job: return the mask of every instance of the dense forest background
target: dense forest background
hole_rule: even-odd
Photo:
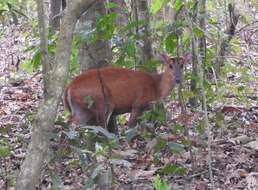
[[[240,189],[253,190],[258,189],[258,32],[258,2],[254,0],[199,0],[75,0],[71,1],[59,0],[1,0],[0,7],[0,189],[30,190],[35,189],[147,189],[165,190],[170,189],[200,190],[213,189]],[[171,93],[166,99],[151,104],[151,109],[145,111],[136,127],[132,128],[127,127],[128,114],[117,116],[119,136],[110,133],[100,126],[71,126],[67,123],[69,112],[64,109],[61,99],[64,89],[74,77],[91,68],[100,68],[105,66],[120,67],[149,72],[163,72],[160,55],[164,53],[171,57],[182,57],[187,54],[191,54],[191,59],[183,68],[184,79]]]

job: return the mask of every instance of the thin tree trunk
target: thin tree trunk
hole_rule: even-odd
[[[18,176],[16,186],[16,190],[34,190],[39,182],[40,177],[43,170],[48,161],[46,160],[50,144],[50,138],[52,130],[56,116],[58,107],[68,73],[68,63],[71,51],[71,46],[74,28],[77,20],[84,11],[91,5],[93,1],[78,0],[68,1],[68,8],[64,16],[63,21],[61,25],[55,59],[55,63],[51,72],[48,76],[47,84],[45,87],[49,88],[47,93],[44,99],[39,108],[35,124],[32,134],[31,141],[28,147],[26,157],[21,167],[21,170]],[[41,11],[44,12],[43,1],[39,0],[37,2],[39,11],[38,12],[41,21],[42,17]],[[44,38],[45,34],[40,37]]]
[[[153,57],[152,43],[151,39],[150,22],[150,17],[148,1],[146,0],[132,0],[131,4],[134,22],[138,23],[139,20],[144,20],[146,24],[139,26],[137,25],[135,29],[137,44],[136,42],[137,50],[135,57],[136,64],[141,64],[149,62]]]
[[[51,67],[48,54],[48,27],[46,14],[46,9],[44,6],[44,1],[40,1],[42,2],[38,2],[38,6],[37,7],[39,24],[40,42],[41,60],[42,65],[43,77],[44,93],[44,97],[47,95],[48,91],[47,83],[48,79],[48,70],[49,72]]]
[[[192,107],[197,107],[198,103],[198,100],[196,94],[200,94],[197,92],[197,88],[198,70],[198,65],[197,58],[196,47],[197,47],[195,38],[193,34],[191,36],[192,56],[192,75],[191,79],[190,88],[194,95],[194,97],[192,97],[189,99],[189,103],[190,103]],[[197,20],[198,6],[196,6],[195,12],[192,18],[192,21],[189,22],[191,26],[190,30],[193,31],[193,22],[194,24]],[[196,0],[193,2],[197,5],[198,4],[198,0]]]
[[[89,43],[87,42],[81,43],[79,49],[79,57],[81,69],[81,73],[82,72],[90,68],[97,68],[109,65],[111,62],[112,54],[110,45],[109,41],[108,41],[101,39],[101,34],[96,34],[100,36],[96,38],[99,39],[93,43]],[[91,28],[92,30],[96,26],[97,14],[104,16],[107,12],[107,11],[104,5],[104,4],[103,0],[102,2],[97,2],[80,20],[80,24],[82,29],[89,23],[91,24]],[[101,190],[106,190],[111,189],[112,183],[112,173],[110,168],[107,168],[107,170],[102,169],[104,170],[102,172],[98,174],[97,183],[100,189]],[[107,104],[106,101],[108,100],[105,100],[105,108]],[[105,97],[105,94],[102,95]]]
[[[200,39],[199,42],[199,50],[200,54],[199,63],[201,63],[200,74],[201,95],[202,99],[202,105],[204,113],[205,122],[208,138],[207,148],[208,150],[207,161],[209,170],[209,174],[211,185],[211,189],[214,189],[214,181],[212,169],[212,156],[211,145],[212,141],[211,126],[208,119],[207,106],[206,96],[205,91],[204,85],[205,77],[207,75],[204,74],[205,70],[206,54],[206,38],[204,34]],[[200,17],[199,22],[200,27],[205,34],[205,25],[206,5],[206,0],[201,0],[200,3],[200,12],[199,10]]]
[[[229,23],[227,26],[226,32],[225,33],[227,34],[225,38],[222,41],[220,45],[219,53],[218,54],[215,65],[216,71],[216,73],[219,79],[220,76],[221,70],[221,68],[225,60],[225,56],[228,51],[228,49],[230,42],[234,36],[235,35],[236,27],[238,23],[239,17],[240,16],[238,12],[236,10],[234,5],[230,4],[228,5],[229,17],[230,15]]]
[[[148,0],[138,0],[137,2],[137,6],[139,19],[147,21],[146,22],[146,24],[144,25],[141,33],[143,41],[143,46],[141,47],[142,53],[142,58],[141,62],[143,63],[147,63],[148,62],[153,58],[152,43],[151,39],[150,22],[150,15],[149,11]]]
[[[60,15],[62,0],[51,0],[50,3],[50,8],[51,6],[50,11],[51,9],[50,18],[50,26],[53,31],[58,31],[60,26]]]

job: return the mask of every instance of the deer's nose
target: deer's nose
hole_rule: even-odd
[[[180,83],[181,81],[180,77],[176,77],[175,81],[176,79],[176,83]]]

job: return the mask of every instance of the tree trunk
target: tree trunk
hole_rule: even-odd
[[[220,45],[220,47],[218,55],[216,59],[215,65],[216,71],[216,75],[220,78],[221,68],[225,60],[225,56],[228,51],[228,49],[230,42],[234,36],[235,34],[237,24],[240,16],[238,12],[233,4],[228,4],[228,8],[230,19],[229,19],[230,21],[228,25],[227,24],[226,35],[223,39]]]
[[[112,7],[111,12],[113,12],[117,13],[117,20],[116,22],[117,26],[127,25],[128,23],[128,16],[124,11],[125,8],[126,10],[126,4],[124,0],[111,0],[111,2],[115,3],[119,6],[117,8],[113,8]]]
[[[79,51],[79,57],[81,69],[81,73],[82,72],[90,68],[97,68],[109,65],[111,62],[112,54],[110,45],[109,41],[102,40],[100,34],[96,34],[100,36],[96,38],[98,39],[96,42],[92,43],[85,42],[80,44]],[[99,2],[87,12],[87,14],[83,16],[80,20],[80,24],[82,29],[87,23],[91,23],[91,29],[95,27],[96,27],[96,15],[98,14],[102,15],[102,16],[106,14],[106,10],[103,2]],[[104,170],[98,175],[97,182],[98,185],[101,190],[111,189],[112,183],[112,174],[110,169],[105,171]]]
[[[213,190],[214,188],[214,181],[212,169],[212,158],[211,145],[212,141],[211,126],[208,119],[207,104],[205,89],[204,85],[206,78],[206,72],[205,74],[206,68],[206,55],[207,51],[206,46],[206,36],[204,35],[199,39],[199,55],[200,53],[199,63],[201,63],[200,74],[200,83],[202,102],[202,108],[204,112],[204,118],[206,130],[208,136],[207,151],[208,149],[207,160],[211,185],[211,189]],[[199,26],[202,31],[204,31],[204,34],[206,33],[206,22],[205,18],[206,12],[206,0],[201,0],[199,6]]]
[[[193,34],[191,35],[192,51],[192,75],[191,79],[190,88],[194,95],[194,97],[192,97],[189,99],[189,103],[190,103],[192,107],[197,107],[198,103],[198,99],[196,95],[200,93],[197,92],[197,86],[198,72],[198,68],[197,53],[196,47],[197,47],[195,38]],[[196,23],[197,18],[198,6],[196,8],[190,24],[191,26],[190,30],[193,31],[193,23]],[[195,1],[194,3],[196,4],[199,2],[196,0]]]
[[[108,65],[111,63],[112,54],[110,45],[109,41],[106,41],[100,38],[102,37],[100,36],[97,41],[93,43],[85,42],[80,44],[79,51],[79,60],[81,68],[81,72],[82,72],[90,68],[97,68]],[[96,14],[104,15],[106,14],[106,10],[103,2],[98,2],[86,13],[88,14],[83,15],[80,20],[80,28],[84,29],[83,25],[84,26],[88,23],[90,23],[91,27],[91,29],[95,27],[96,27]]]
[[[150,16],[148,2],[147,0],[132,0],[131,9],[132,9],[133,17],[133,21],[137,23],[140,20],[144,20],[146,23],[142,26],[136,26],[135,31],[137,41],[136,45],[137,47],[137,51],[135,57],[136,64],[141,64],[149,62],[153,57],[152,46],[151,36],[150,27]]]
[[[50,3],[50,8],[51,6],[50,11],[51,9],[50,18],[50,26],[53,31],[58,31],[60,26],[60,18],[61,18],[59,14],[60,14],[61,8],[62,0],[51,0]]]
[[[152,44],[151,38],[150,23],[150,15],[149,11],[148,0],[137,0],[136,3],[137,1],[138,16],[140,20],[145,20],[146,22],[146,23],[143,27],[142,32],[141,30],[140,34],[142,37],[143,42],[143,46],[141,48],[142,55],[141,56],[142,59],[141,60],[142,63],[146,63],[150,61],[153,57]]]
[[[74,28],[77,20],[80,16],[94,1],[77,0],[73,0],[68,2],[68,7],[66,10],[60,29],[55,59],[55,63],[53,66],[53,70],[47,72],[50,73],[46,87],[48,88],[48,92],[45,97],[39,108],[32,134],[31,141],[28,147],[26,157],[21,167],[21,170],[18,176],[16,186],[16,190],[34,190],[39,181],[42,171],[47,163],[47,156],[50,143],[50,138],[56,115],[61,96],[63,92],[65,84],[68,74],[68,63],[71,51],[71,46]],[[43,1],[39,0],[37,2],[39,9],[44,12]],[[39,17],[42,17],[42,14],[39,14]],[[44,37],[45,35],[40,36]]]

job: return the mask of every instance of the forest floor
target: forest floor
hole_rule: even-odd
[[[174,101],[166,101],[167,113],[167,123],[151,132],[144,129],[137,129],[139,133],[147,133],[146,137],[138,136],[128,143],[124,134],[128,130],[126,126],[120,126],[120,142],[119,147],[114,148],[113,152],[120,155],[125,162],[114,167],[113,175],[114,189],[147,189],[153,189],[154,178],[159,174],[161,178],[166,180],[172,189],[206,190],[211,188],[209,177],[207,158],[207,134],[196,131],[203,119],[203,111],[192,111],[187,107],[187,115],[181,116],[179,104]],[[38,105],[42,98],[42,76],[41,72],[29,74],[22,70],[21,63],[31,58],[31,52],[24,50],[30,45],[39,43],[29,38],[30,31],[24,27],[9,26],[0,36],[0,150],[0,189],[13,189],[16,175],[24,158],[31,135],[32,122],[35,117]],[[248,105],[236,103],[237,96],[232,92],[229,96],[209,109],[209,117],[212,128],[212,142],[211,147],[213,175],[216,189],[226,190],[231,189],[258,189],[258,115],[257,94],[250,96]],[[62,184],[62,189],[84,189],[86,174],[79,164],[72,162],[78,159],[77,155],[71,152],[56,161],[50,162],[43,181],[38,189],[50,189],[51,184]],[[186,138],[185,133],[176,133],[175,127],[185,125],[188,130]],[[257,62],[251,69],[252,75],[258,76],[258,67]],[[56,124],[55,129],[56,137],[63,131],[62,126]],[[258,81],[250,81],[249,85],[258,92]],[[187,139],[191,144],[191,149],[179,146]],[[234,82],[238,76],[233,75],[228,78],[228,82]],[[9,147],[10,153],[5,155],[2,147]],[[57,154],[57,150],[53,148],[51,154]],[[52,147],[57,146],[54,140]],[[163,146],[161,142],[165,142],[167,146]],[[244,63],[243,67],[251,66]],[[59,115],[63,116],[61,108]]]

